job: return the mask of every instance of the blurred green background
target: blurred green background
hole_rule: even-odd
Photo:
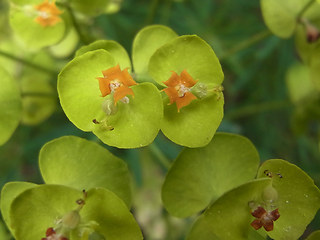
[[[90,19],[82,29],[90,31],[96,38],[117,40],[130,54],[133,37],[143,27],[150,24],[163,24],[169,26],[179,34],[196,34],[209,43],[220,59],[225,76],[223,85],[225,89],[225,116],[218,131],[237,133],[249,138],[259,151],[262,161],[272,158],[279,158],[287,160],[297,165],[309,174],[315,180],[316,186],[320,186],[319,120],[320,110],[319,98],[311,102],[305,102],[300,105],[295,105],[290,102],[286,80],[287,69],[299,59],[294,48],[294,39],[284,40],[272,35],[263,22],[259,1],[205,0],[123,0],[119,12]],[[135,178],[135,194],[136,204],[134,210],[147,239],[183,239],[193,219],[183,221],[170,217],[162,207],[160,197],[161,185],[167,170],[163,163],[168,160],[172,162],[182,148],[169,141],[160,133],[155,142],[151,146],[132,150],[122,150],[108,147],[113,153],[126,160]],[[57,108],[49,118],[40,124],[32,126],[20,125],[7,143],[0,147],[0,188],[8,181],[30,181],[42,184],[37,162],[39,150],[48,141],[64,135],[75,135],[99,142],[95,135],[79,131],[66,117],[57,103]],[[305,233],[305,237],[320,225],[320,215],[318,214]],[[1,26],[0,36],[11,31],[5,26]],[[62,67],[71,57],[57,61]],[[6,4],[1,2],[1,14],[6,12]],[[55,86],[57,76],[52,76],[51,83]],[[54,93],[53,98],[58,103],[58,99]],[[13,61],[0,57],[2,61]]]

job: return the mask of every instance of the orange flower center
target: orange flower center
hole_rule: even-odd
[[[196,83],[196,82],[189,73],[185,70],[183,70],[179,76],[176,72],[172,72],[172,74],[170,78],[166,81],[164,83],[167,87],[167,88],[163,90],[168,96],[170,100],[170,104],[174,103],[175,102],[176,103],[178,112],[180,112],[180,109],[185,106],[189,105],[192,100],[197,99],[196,96],[191,93],[190,90]]]
[[[57,24],[57,23],[61,21],[61,19],[59,16],[62,12],[56,7],[55,2],[55,1],[50,2],[47,0],[44,1],[44,2],[34,7],[37,11],[38,13],[38,17],[36,17],[35,21],[41,25],[45,27],[49,26],[53,26]]]
[[[129,87],[137,84],[128,72],[128,69],[121,70],[119,65],[116,65],[116,66],[108,69],[104,71],[102,71],[103,77],[98,77],[99,82],[99,86],[102,97],[104,97],[112,93],[113,95],[114,103],[116,104],[119,100],[123,100],[123,102],[127,103],[128,101],[127,95],[131,95],[134,96],[134,94],[133,90]]]

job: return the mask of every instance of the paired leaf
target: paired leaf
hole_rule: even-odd
[[[1,131],[0,138],[0,145],[4,144],[11,136],[15,130],[19,123],[21,116],[21,112],[22,110],[20,92],[17,84],[15,81],[4,69],[0,68],[0,110],[0,133]]]
[[[310,66],[310,75],[311,79],[315,86],[318,91],[320,91],[320,55],[320,44],[314,51],[311,57]]]
[[[130,174],[126,164],[120,159],[111,154],[109,151],[96,143],[78,137],[70,136],[66,136],[50,141],[44,145],[40,152],[39,159],[39,167],[45,183],[50,184],[59,184],[76,188],[80,190],[87,190],[96,187],[103,187],[113,192],[126,203],[130,208],[131,200]]]
[[[316,240],[320,239],[320,231],[318,231],[320,230],[316,231],[310,234],[306,240]]]
[[[291,164],[286,161],[277,159],[269,160],[263,163],[258,172],[258,177],[265,177],[265,170],[273,174],[272,180],[273,186],[278,191],[278,200],[276,204],[279,209],[280,217],[275,223],[274,230],[267,233],[272,239],[298,239],[303,233],[306,227],[314,217],[320,206],[320,191],[315,185],[312,179],[308,175],[295,165]],[[282,177],[279,177],[275,174],[281,174]]]
[[[79,39],[78,35],[75,29],[73,28],[71,28],[63,39],[57,44],[50,47],[49,50],[52,55],[58,58],[65,58],[71,55],[74,51],[77,46]]]
[[[261,0],[261,8],[263,17],[266,24],[271,31],[276,35],[282,38],[289,38],[294,32],[298,23],[299,17],[305,17],[309,19],[309,20],[313,20],[318,15],[317,11],[319,10],[319,3],[314,3],[310,6],[308,10],[304,12],[302,16],[299,16],[304,7],[308,5],[310,1],[308,0],[292,0],[288,1],[268,0]]]
[[[89,16],[97,16],[105,12],[110,2],[110,0],[82,0],[80,1],[76,0],[71,0],[70,3],[71,7],[75,9],[77,11]]]
[[[161,25],[152,25],[144,28],[139,31],[135,37],[133,43],[132,56],[135,73],[139,80],[147,79],[151,77],[148,74],[148,65],[151,57],[156,50],[166,43],[178,36],[173,30],[165,26]]]
[[[25,0],[15,0],[10,9],[10,22],[11,26],[14,31],[28,47],[37,49],[40,48],[55,44],[63,38],[65,31],[65,24],[63,19],[59,22],[53,26],[47,26],[45,27],[36,22],[35,19],[38,15],[35,6],[45,1],[42,0],[31,0],[33,1]]]
[[[121,148],[132,148],[141,147],[150,144],[158,133],[163,112],[162,102],[160,94],[156,87],[148,83],[133,86],[134,97],[130,97],[128,105],[119,101],[116,107],[118,108],[115,114],[111,115],[106,115],[102,108],[102,103],[111,98],[111,94],[103,98],[99,89],[99,83],[96,78],[102,76],[102,71],[115,66],[117,62],[110,53],[104,50],[96,50],[90,51],[72,60],[61,72],[58,79],[58,91],[61,105],[67,116],[77,127],[84,131],[93,131],[104,143]],[[104,124],[98,124],[93,123],[94,119]],[[105,123],[109,126],[106,129]]]
[[[115,41],[111,40],[98,40],[88,45],[84,46],[77,50],[76,55],[76,57],[82,55],[87,52],[96,50],[103,49],[109,52],[115,60],[117,64],[119,64],[121,69],[129,68],[130,72],[131,70],[131,62],[129,57],[126,51],[120,44]]]
[[[162,191],[162,198],[165,206],[172,215],[180,217],[187,217],[207,207],[210,203],[215,201],[223,194],[231,189],[244,183],[254,178],[259,164],[259,156],[256,149],[248,139],[238,135],[225,133],[217,133],[212,140],[206,147],[194,149],[185,148],[176,160],[166,176]]]
[[[55,226],[57,220],[62,218],[65,214],[77,208],[76,200],[83,198],[83,192],[66,186],[58,185],[43,185],[36,188],[29,189],[20,194],[12,203],[11,214],[12,229],[17,240],[31,240],[44,238],[47,228]],[[113,193],[105,189],[99,188],[89,190],[82,210],[80,210],[81,222],[77,229],[73,230],[78,232],[73,235],[71,239],[76,240],[80,240],[79,234],[84,234],[81,230],[81,223],[83,223],[83,228],[93,228],[107,239],[134,239],[142,239],[141,233],[137,224],[125,204]]]
[[[37,185],[32,183],[26,182],[10,182],[5,184],[1,191],[1,204],[0,206],[1,212],[3,219],[6,223],[9,229],[11,229],[10,211],[11,205],[13,201],[19,194],[28,189],[36,187]]]
[[[130,104],[125,104],[119,101],[118,108],[118,112],[114,115],[107,116],[108,125],[112,127],[113,131],[107,131],[103,126],[95,125],[95,129],[93,131],[103,142],[111,146],[115,146],[121,148],[134,148],[146,146],[153,142],[159,131],[163,113],[163,108],[161,96],[157,88],[152,83],[141,83],[143,84],[136,85],[131,88],[134,93],[134,98],[130,97]]]
[[[270,179],[257,179],[242,185],[226,193],[209,207],[198,219],[194,224],[189,234],[186,239],[189,240],[225,240],[229,239],[236,240],[247,240],[252,228],[250,225],[253,219],[251,215],[251,210],[248,204],[252,201],[261,201],[262,190],[269,185],[271,181]]]
[[[297,63],[290,67],[287,72],[286,81],[291,101],[296,104],[304,100],[314,93],[315,93],[314,89],[314,85],[310,77],[310,69],[306,65],[300,64]]]
[[[169,79],[173,70],[178,74],[185,70],[197,81],[206,85],[208,89],[213,91],[213,87],[220,85],[223,80],[223,74],[220,63],[212,49],[205,41],[196,36],[181,36],[167,43],[158,49],[153,55],[150,60],[149,67],[149,72],[156,82],[164,86],[163,82]],[[161,130],[169,139],[178,144],[189,147],[201,147],[207,145],[211,140],[223,117],[223,97],[221,93],[220,99],[215,95],[209,95],[202,99],[193,100],[188,106],[184,107],[178,113],[175,104],[168,105],[169,99],[165,96],[164,103],[164,119],[161,126]]]

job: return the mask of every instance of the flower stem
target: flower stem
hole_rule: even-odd
[[[298,13],[296,18],[298,22],[299,20],[300,22],[300,19],[302,16],[309,8],[313,3],[315,3],[316,0],[310,0]]]
[[[57,72],[55,70],[51,69],[48,68],[29,61],[25,59],[15,56],[10,53],[0,50],[0,56],[3,56],[7,58],[21,63],[28,66],[36,69],[40,71],[48,73],[53,75],[57,75]]]
[[[169,160],[163,153],[155,143],[153,143],[149,145],[149,148],[152,153],[157,159],[161,164],[161,165],[167,169],[169,169],[171,165],[171,162]]]
[[[157,8],[159,3],[159,0],[152,0],[151,5],[150,3],[150,7],[149,14],[148,14],[146,19],[145,22],[146,25],[153,23],[156,13]]]
[[[273,101],[260,103],[242,107],[235,110],[231,110],[225,114],[225,118],[229,120],[231,120],[239,118],[246,117],[249,115],[253,115],[262,112],[279,110],[285,108],[290,107],[292,104],[288,101],[285,100],[281,101]]]
[[[90,43],[91,42],[87,37],[82,31],[79,23],[78,22],[72,9],[69,5],[69,4],[66,3],[62,5],[66,8],[70,15],[70,17],[73,23],[73,25],[78,35],[81,42],[86,45]]]
[[[220,61],[222,61],[235,54],[236,53],[241,51],[259,42],[267,37],[271,35],[271,33],[269,30],[265,30],[265,31],[259,33],[241,42],[229,50],[227,51],[219,57]]]

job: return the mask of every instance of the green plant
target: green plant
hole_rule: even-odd
[[[297,239],[302,236],[320,207],[320,191],[310,176],[296,165],[284,160],[261,157],[252,142],[243,135],[223,132],[224,103],[225,97],[232,93],[230,82],[223,86],[224,76],[220,62],[270,35],[264,32],[232,48],[219,58],[208,42],[196,35],[179,35],[170,28],[159,24],[146,26],[138,31],[132,41],[132,58],[118,41],[101,39],[98,32],[90,28],[89,19],[119,10],[121,2],[107,1],[39,1],[11,0],[8,12],[10,25],[20,44],[10,39],[0,48],[0,54],[7,59],[13,59],[21,68],[6,63],[0,70],[0,82],[4,87],[0,89],[0,112],[1,145],[6,143],[19,124],[36,125],[46,120],[55,110],[58,97],[62,111],[77,129],[78,134],[89,139],[73,136],[65,136],[48,141],[39,152],[39,167],[44,184],[21,181],[6,182],[2,189],[0,206],[3,219],[12,235],[17,240],[51,239],[69,240],[138,239],[148,236],[148,230],[140,228],[143,222],[132,209],[142,203],[133,201],[140,183],[138,177],[133,178],[124,157],[126,153],[133,154],[139,150],[140,156],[132,165],[137,166],[140,159],[157,158],[167,173],[163,183],[156,185],[159,191],[162,184],[161,201],[166,210],[165,217],[167,224],[174,224],[170,215],[184,219],[184,237],[189,240],[198,239]],[[319,120],[319,25],[319,3],[315,1],[287,1],[261,0],[261,8],[265,22],[271,32],[282,38],[289,38],[294,34],[296,47],[302,61],[288,68],[286,80],[294,110],[294,125],[297,133],[306,132],[311,120]],[[156,143],[165,137],[169,148],[175,146],[174,162],[169,162]],[[152,19],[159,2],[153,1],[148,19]],[[157,207],[151,205],[152,217],[157,218]],[[237,70],[236,60],[230,60],[229,64]],[[27,51],[21,46],[21,42],[33,51]],[[317,231],[307,238],[316,239]],[[0,236],[7,237],[0,227]],[[122,158],[114,156],[111,152],[118,153]]]

